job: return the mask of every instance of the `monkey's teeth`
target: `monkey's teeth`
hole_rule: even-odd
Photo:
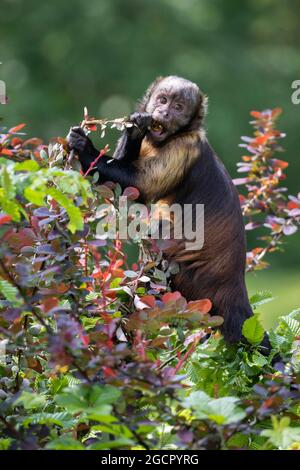
[[[152,130],[155,131],[163,131],[163,126],[158,123],[154,123],[152,126]]]

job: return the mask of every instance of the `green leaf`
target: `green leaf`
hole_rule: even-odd
[[[261,291],[252,295],[250,299],[250,303],[253,309],[255,309],[257,306],[262,305],[271,301],[274,300],[274,297],[273,297],[271,292],[269,291]]]
[[[201,391],[196,391],[191,393],[189,397],[183,401],[183,405],[188,408],[192,408],[195,412],[195,417],[202,419],[209,419],[220,425],[233,423],[241,420],[247,415],[242,409],[237,406],[238,398],[236,397],[224,397],[216,399],[211,398],[205,393]]]
[[[6,166],[2,166],[1,177],[1,186],[3,187],[4,193],[4,197],[8,199],[9,200],[14,198],[16,194],[16,192],[11,175],[9,173]]]
[[[122,424],[116,424],[112,423],[108,424],[105,423],[101,424],[92,426],[91,430],[109,434],[122,437],[129,438],[133,437],[133,435],[130,429],[126,426]]]
[[[107,415],[111,413],[111,405],[117,401],[120,396],[120,391],[115,387],[108,385],[101,386],[95,385],[79,385],[71,388],[65,389],[63,393],[59,395],[55,398],[58,404],[73,413],[78,413],[83,412],[86,414],[90,414]]]
[[[74,233],[78,230],[83,230],[83,218],[80,209],[74,205],[74,203],[65,196],[65,195],[55,188],[48,188],[48,194],[60,204],[66,211],[68,215],[70,220],[68,226],[69,230]]]
[[[85,300],[88,301],[94,300],[98,298],[100,295],[99,293],[95,292],[90,292],[90,293],[86,295]]]
[[[43,412],[41,413],[35,413],[24,419],[21,426],[26,427],[30,424],[34,425],[39,424],[49,425],[54,424],[55,426],[59,426],[65,428],[70,428],[74,426],[78,421],[72,417],[72,415],[66,412],[61,412],[49,413]]]
[[[30,187],[28,187],[24,189],[24,197],[30,202],[35,205],[39,206],[43,206],[45,205],[45,201],[46,193],[43,191],[37,190]]]
[[[67,436],[63,436],[61,437],[53,440],[46,445],[46,449],[55,450],[85,450],[85,448],[79,441]]]
[[[14,221],[19,222],[20,220],[20,215],[21,209],[20,211],[20,206],[16,201],[12,201],[8,199],[3,188],[0,188],[0,205],[5,213],[11,216],[13,220]]]
[[[0,438],[0,450],[7,450],[10,446],[12,442],[12,439],[10,438]]]
[[[245,435],[240,433],[237,433],[230,437],[226,443],[228,447],[239,448],[247,448],[249,444],[249,437]]]
[[[32,160],[25,160],[27,161],[16,163],[14,166],[15,171],[25,171],[34,172],[39,170],[40,168],[39,164],[36,161]]]
[[[254,365],[260,368],[264,367],[267,363],[268,365],[268,359],[260,353],[257,351],[253,354],[251,359],[252,359]]]
[[[300,322],[294,318],[297,315],[287,315],[279,318],[279,324],[275,331],[276,334],[278,334],[284,338],[287,343],[291,343],[289,344],[289,348],[290,350],[295,339],[295,337],[300,335]]]
[[[244,336],[250,343],[255,345],[260,344],[264,336],[265,331],[260,322],[257,314],[251,317],[245,321],[243,325],[242,332]]]
[[[8,301],[18,305],[22,304],[22,300],[18,298],[18,292],[17,288],[9,283],[8,281],[4,280],[0,280],[0,291],[2,294]]]
[[[78,179],[72,178],[71,179],[69,175],[63,175],[65,176],[55,179],[55,183],[61,192],[66,193],[73,195],[77,195],[79,193],[80,189],[80,183]]]
[[[249,447],[250,450],[266,450],[265,448],[266,440],[263,436],[259,435],[257,436],[253,436]]]
[[[289,317],[289,318],[293,318],[300,321],[300,308],[294,310],[284,317],[284,318]]]
[[[103,450],[115,448],[119,449],[123,447],[129,447],[135,443],[132,440],[123,438],[118,439],[105,441],[93,444],[89,446],[88,447],[89,450]]]
[[[294,443],[300,442],[300,427],[290,427],[290,418],[284,417],[279,420],[276,416],[272,416],[272,420],[273,428],[272,430],[263,430],[261,435],[269,438],[270,442],[276,447],[280,449],[286,449],[290,447]]]
[[[23,405],[25,409],[29,409],[29,410],[38,408],[42,408],[46,403],[46,397],[47,396],[27,391],[23,391],[19,398],[14,402],[14,405],[18,405],[21,404]]]
[[[290,330],[293,334],[295,336],[300,336],[300,322],[294,318],[287,316],[283,318],[285,319],[284,320]]]
[[[272,347],[277,350],[280,350],[281,346],[286,342],[286,339],[282,336],[278,334],[273,330],[270,330],[269,333],[269,339]]]
[[[67,388],[69,384],[67,376],[63,375],[64,376],[56,376],[49,379],[49,386],[51,394],[54,395],[61,391],[65,388]]]

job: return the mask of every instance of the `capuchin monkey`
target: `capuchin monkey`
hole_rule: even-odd
[[[182,206],[186,204],[204,204],[204,243],[202,248],[197,250],[186,250],[182,240],[165,253],[167,260],[178,262],[179,272],[173,276],[171,286],[173,290],[179,290],[188,301],[207,298],[212,301],[214,314],[220,315],[225,319],[221,329],[227,343],[235,343],[242,339],[242,323],[253,314],[249,302],[245,284],[245,269],[246,249],[244,224],[238,194],[228,173],[207,140],[203,126],[207,100],[196,84],[186,79],[175,76],[159,77],[148,89],[138,105],[135,113],[130,116],[131,127],[126,128],[117,145],[112,159],[105,155],[100,158],[95,166],[100,175],[100,182],[112,181],[120,184],[123,189],[132,185],[140,190],[140,200],[145,203],[158,203],[162,200],[170,205],[176,203]],[[84,173],[100,153],[80,127],[72,127],[67,138],[69,147],[77,153]]]

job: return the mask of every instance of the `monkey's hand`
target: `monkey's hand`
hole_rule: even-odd
[[[69,132],[67,136],[67,140],[70,150],[74,150],[78,156],[83,170],[85,173],[90,166],[90,165],[95,159],[99,153],[94,146],[92,142],[81,127],[72,127]]]
[[[128,121],[134,124],[132,127],[127,128],[127,130],[130,135],[133,139],[138,138],[139,138],[143,139],[149,129],[150,129],[152,121],[152,117],[151,114],[147,113],[141,113],[135,112],[137,113],[133,113],[130,117]]]
[[[96,155],[97,157],[98,152],[95,148],[92,142],[81,127],[71,127],[71,128],[67,136],[67,140],[70,150],[74,150],[78,155],[80,157],[84,157]]]

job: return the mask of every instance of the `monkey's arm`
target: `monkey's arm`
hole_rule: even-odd
[[[130,136],[125,136],[119,150],[119,159],[116,160],[107,155],[102,156],[94,167],[92,171],[93,172],[98,170],[100,175],[100,182],[104,182],[109,180],[119,183],[123,189],[129,186],[136,186],[137,180],[137,169],[129,160],[132,156],[127,152],[131,152],[137,149],[139,140],[135,144],[136,138],[131,143]],[[99,152],[94,146],[91,140],[86,135],[81,127],[71,128],[67,138],[70,149],[75,151],[78,155],[84,173],[89,169],[92,162],[96,159],[99,154]]]
[[[140,150],[142,141],[147,131],[151,124],[152,118],[148,113],[135,113],[130,116],[130,122],[134,125],[131,127],[127,127],[118,143],[115,151],[113,157],[116,160],[120,160],[128,162],[135,160],[139,157]],[[99,154],[99,151],[94,146],[92,142],[81,127],[72,127],[68,135],[67,139],[70,149],[73,149],[78,155],[84,172],[86,172],[92,163]]]
[[[95,169],[99,171],[100,175],[100,181],[103,182],[108,181],[112,181],[120,184],[123,190],[124,189],[129,186],[133,186],[140,189],[137,185],[138,178],[137,177],[137,168],[131,163],[125,160],[121,160],[121,161],[113,159],[110,157],[105,155],[101,157],[95,166]]]
[[[140,152],[142,141],[148,129],[151,125],[152,118],[150,114],[146,113],[135,113],[130,116],[130,121],[133,125],[132,127],[128,127],[123,134],[119,140],[113,156],[114,160],[132,161],[138,159]]]

